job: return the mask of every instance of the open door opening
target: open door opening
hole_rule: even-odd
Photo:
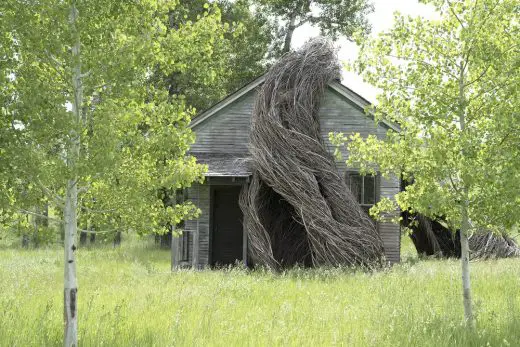
[[[232,265],[243,259],[243,215],[239,205],[239,198],[241,186],[235,185],[227,186],[212,186],[211,193],[212,214],[211,233],[211,265],[214,267]]]

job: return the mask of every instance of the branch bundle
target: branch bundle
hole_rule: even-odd
[[[505,234],[495,234],[491,232],[485,232],[487,233],[474,234],[469,239],[469,245],[471,253],[471,258],[478,258],[482,259],[495,258],[520,257],[520,249],[513,238]]]
[[[453,257],[460,258],[461,254],[460,245],[460,236],[458,231],[454,234],[440,222],[418,214],[411,218],[406,215],[402,223],[413,231],[410,236],[419,254],[441,258],[448,258]],[[488,230],[477,230],[477,231],[469,237],[470,257],[474,259],[503,258],[520,256],[520,248],[514,239],[504,233],[494,233]],[[409,222],[415,219],[415,223]]]
[[[257,97],[253,113],[250,145],[253,167],[252,179],[248,188],[241,193],[241,206],[245,219],[244,226],[248,234],[251,256],[254,263],[275,268],[292,266],[297,264],[306,266],[371,265],[382,260],[384,252],[382,242],[374,224],[362,209],[347,187],[337,169],[333,158],[326,148],[321,135],[318,114],[321,99],[328,82],[339,76],[340,69],[334,48],[324,39],[316,39],[304,46],[302,50],[288,54],[271,68]]]

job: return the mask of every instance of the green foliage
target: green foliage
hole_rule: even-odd
[[[354,33],[363,34],[367,34],[370,30],[370,26],[366,17],[373,9],[372,4],[366,0],[288,0],[255,0],[261,10],[275,17],[280,21],[284,21],[288,23],[293,19],[295,28],[307,23],[318,27],[323,35],[335,40],[342,36],[349,38],[353,37]],[[292,34],[288,25],[279,31],[279,35],[285,37]]]
[[[1,66],[0,85],[2,104],[0,125],[1,143],[0,164],[6,164],[0,174],[0,207],[5,214],[35,204],[43,199],[58,207],[63,205],[66,180],[76,177],[79,190],[79,215],[94,214],[99,223],[111,228],[146,232],[197,215],[197,207],[187,204],[178,204],[166,209],[162,208],[162,200],[157,191],[161,187],[174,191],[201,180],[205,168],[185,154],[195,136],[188,127],[193,112],[182,95],[174,95],[150,82],[151,75],[158,67],[167,74],[185,71],[187,66],[194,66],[210,54],[214,42],[221,38],[220,14],[207,12],[196,20],[173,29],[169,27],[169,13],[175,10],[178,1],[145,1],[135,2],[105,1],[78,1],[78,36],[69,23],[70,4],[64,2],[11,0],[0,4],[2,23],[0,61]],[[74,92],[73,70],[80,66],[83,102],[80,106],[80,119],[71,116]],[[75,40],[80,40],[80,56],[75,60],[71,53]],[[71,146],[79,140],[79,153],[70,150]],[[201,71],[201,78],[212,79],[211,72],[207,71],[205,77]]]
[[[194,35],[189,38],[198,44],[191,45],[192,49],[184,52],[181,61],[190,61],[180,70],[164,70],[161,65],[153,78],[156,85],[168,90],[170,94],[185,95],[187,104],[201,111],[209,107],[225,96],[262,74],[265,69],[265,63],[270,45],[273,40],[272,26],[266,17],[259,13],[253,13],[250,7],[250,0],[240,0],[236,1],[222,0],[214,2],[210,5],[206,0],[195,0],[180,4],[169,13],[169,28],[175,30],[191,30],[201,21],[210,18],[215,21],[213,27],[214,32],[208,32],[204,26]]]
[[[348,164],[368,170],[377,166],[383,175],[396,175],[411,183],[406,189],[395,197],[400,209],[416,211],[429,217],[445,217],[452,229],[461,228],[462,207],[467,206],[470,220],[474,227],[509,227],[517,223],[520,210],[520,161],[516,160],[520,155],[520,123],[518,119],[520,104],[520,35],[518,3],[513,0],[476,0],[441,1],[424,1],[434,5],[439,15],[439,19],[417,18],[396,14],[394,28],[374,39],[358,41],[361,46],[359,58],[352,67],[363,76],[365,80],[381,90],[375,114],[376,120],[384,120],[399,124],[401,133],[389,131],[384,141],[374,136],[363,138],[359,135],[331,134],[331,140],[338,145],[348,144],[349,153]]]
[[[125,240],[120,249],[104,248],[80,249],[77,255],[82,279],[79,300],[79,343],[83,346],[194,346],[210,345],[221,346],[301,346],[514,346],[520,339],[519,259],[511,259],[474,263],[474,292],[480,327],[478,331],[468,331],[460,322],[460,308],[452,303],[458,299],[458,263],[454,261],[416,260],[375,273],[338,269],[295,269],[279,274],[263,271],[248,272],[238,269],[223,271],[189,271],[169,272],[169,252],[149,247],[140,239],[135,247]],[[59,283],[62,275],[61,262],[61,249],[27,250],[0,249],[0,345],[47,346],[61,346],[63,309],[61,305],[62,295]]]
[[[230,48],[226,53],[229,60],[227,73],[229,74],[225,79],[227,93],[232,92],[243,86],[266,71],[266,66],[270,58],[277,58],[276,47],[275,24],[267,15],[260,11],[253,11],[252,6],[255,0],[220,0],[223,14],[221,19],[232,26],[240,26],[240,31],[229,36],[230,44]]]

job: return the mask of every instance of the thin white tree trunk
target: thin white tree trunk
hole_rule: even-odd
[[[72,107],[73,127],[70,132],[70,136],[66,152],[67,160],[67,165],[72,174],[67,182],[64,215],[64,250],[65,260],[64,283],[64,347],[77,347],[78,335],[78,314],[77,310],[78,294],[75,253],[76,247],[77,221],[77,206],[78,196],[76,168],[76,163],[79,158],[80,148],[80,129],[74,128],[80,126],[82,118],[81,113],[83,100],[81,74],[80,45],[80,40],[79,33],[77,29],[78,11],[76,7],[76,1],[73,0],[70,11],[70,22],[71,32],[73,36],[72,57],[72,78],[73,94]]]
[[[179,236],[175,236],[175,225],[172,225],[171,228],[172,237],[171,240],[171,270],[172,272],[178,269],[179,268],[180,254],[179,255],[180,247],[180,238]]]
[[[74,179],[67,182],[66,197],[64,215],[65,234],[64,247],[65,262],[64,283],[64,317],[65,323],[64,342],[64,346],[68,347],[73,346],[77,346],[78,321],[77,316],[77,283],[75,255],[76,245],[75,246],[77,227],[77,217],[76,213],[77,199],[77,185]]]
[[[471,294],[469,259],[469,249],[468,234],[470,230],[469,223],[469,190],[467,182],[463,182],[462,196],[461,215],[460,242],[461,244],[461,266],[463,290],[463,295],[464,315],[466,323],[470,328],[475,328],[475,322],[473,314]],[[465,75],[468,62],[466,61],[460,63],[459,87],[459,120],[461,131],[464,132],[466,128],[466,112],[465,81]],[[462,157],[466,156],[464,150],[460,150]]]
[[[475,323],[472,306],[469,259],[469,247],[468,236],[469,230],[468,207],[468,202],[467,200],[463,203],[462,210],[462,224],[460,232],[461,254],[462,281],[463,287],[463,300],[465,321],[471,328],[475,328]]]

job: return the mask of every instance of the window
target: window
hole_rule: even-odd
[[[189,259],[189,242],[190,234],[187,230],[183,230],[183,231],[181,238],[181,250],[180,255],[181,253],[180,261],[188,261]],[[182,228],[184,229],[184,222],[183,220],[182,223]]]
[[[346,179],[347,185],[353,194],[356,199],[360,204],[364,210],[368,213],[369,209],[377,202],[377,176],[371,175],[362,176],[357,172],[347,172]]]

